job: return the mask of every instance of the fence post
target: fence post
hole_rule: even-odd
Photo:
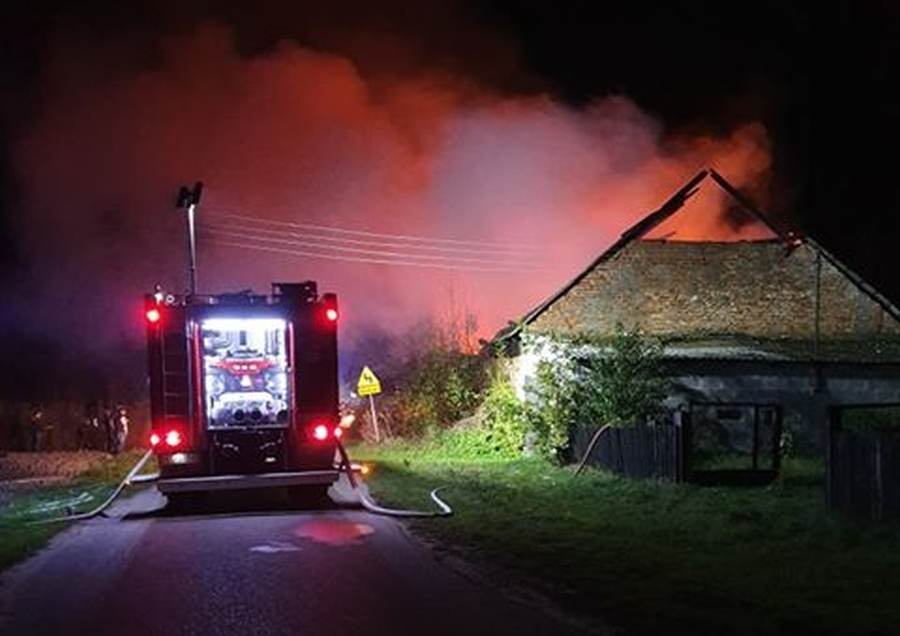
[[[775,446],[773,449],[772,466],[775,471],[780,471],[781,466],[782,452],[783,420],[783,410],[781,405],[774,406],[774,434]]]
[[[826,470],[826,500],[829,513],[833,513],[837,507],[834,499],[836,494],[835,489],[836,485],[837,473],[836,453],[840,429],[840,408],[833,406],[827,407],[826,430],[826,446],[825,450]]]
[[[881,430],[876,437],[874,448],[874,481],[875,491],[873,517],[875,521],[881,521],[883,517],[884,499],[883,466],[882,450],[883,448],[882,440],[885,433]]]
[[[682,422],[680,439],[681,443],[681,469],[683,481],[690,481],[692,477],[692,459],[693,449],[692,426],[692,411],[688,410],[682,414]]]

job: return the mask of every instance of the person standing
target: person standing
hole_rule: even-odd
[[[116,407],[113,426],[114,430],[114,449],[113,454],[117,454],[123,450],[127,439],[129,420],[127,416],[127,412],[124,406],[120,404]]]
[[[39,452],[43,450],[44,442],[44,430],[43,411],[40,405],[34,405],[31,410],[29,421],[30,421],[29,431],[30,437],[30,450],[34,452]]]

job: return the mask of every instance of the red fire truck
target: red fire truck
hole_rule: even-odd
[[[337,330],[338,316],[337,297],[333,294],[318,294],[314,281],[298,283],[273,283],[270,296],[246,293],[180,297],[158,291],[145,297],[152,426],[150,441],[160,467],[159,490],[176,501],[196,492],[264,487],[286,487],[296,494],[320,494],[339,477],[335,462],[336,443],[341,434],[338,417]]]

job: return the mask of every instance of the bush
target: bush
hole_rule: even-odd
[[[571,428],[576,425],[597,425],[630,426],[655,413],[665,395],[665,383],[660,364],[660,344],[644,338],[638,330],[627,331],[619,324],[612,339],[600,340],[584,337],[566,339],[556,338],[544,343],[546,356],[538,365],[535,375],[526,385],[526,412],[529,430],[534,432],[537,449],[546,457],[558,457],[568,442]]]
[[[522,451],[528,426],[528,420],[525,407],[517,397],[512,386],[504,375],[495,372],[482,405],[480,430],[485,446],[491,449],[493,453],[505,456],[518,456]]]
[[[568,441],[569,431],[578,408],[578,384],[572,360],[558,355],[554,360],[543,360],[538,364],[535,375],[526,385],[525,413],[529,431],[533,433],[534,447],[544,457],[555,458]]]
[[[395,387],[393,392],[382,398],[381,408],[394,436],[418,437],[431,430],[437,430],[474,413],[481,399],[486,377],[483,358],[461,352],[433,349],[407,362],[402,376],[391,380]]]

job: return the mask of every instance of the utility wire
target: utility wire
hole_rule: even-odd
[[[205,215],[215,216],[250,221],[256,223],[265,223],[282,226],[359,236],[417,242],[463,245],[489,247],[500,249],[511,249],[509,243],[485,241],[456,239],[440,238],[399,234],[382,233],[351,229],[333,226],[283,221],[229,213],[222,211],[203,210]],[[524,244],[519,244],[516,248],[531,251],[541,250],[541,246]]]
[[[457,264],[465,264],[498,265],[512,267],[520,267],[530,269],[535,269],[534,263],[526,261],[513,261],[509,260],[499,261],[495,259],[486,258],[405,253],[401,252],[329,245],[324,247],[330,250],[377,257],[401,259],[413,261],[444,261]],[[285,246],[296,246],[302,248],[322,248],[322,246],[307,242],[298,240],[256,236],[249,233],[215,229],[204,227],[203,232],[215,236],[224,236],[230,240],[248,240]]]
[[[276,253],[297,257],[308,257],[339,261],[397,266],[463,271],[493,273],[532,274],[543,270],[528,269],[517,267],[481,267],[473,265],[461,265],[450,263],[414,262],[384,258],[385,259],[348,256],[341,256],[303,250],[282,248],[220,239],[213,237],[208,242],[216,245]]]
[[[364,240],[352,238],[329,236],[321,234],[288,231],[281,229],[274,229],[250,226],[245,222],[223,224],[224,221],[213,222],[205,221],[201,227],[229,231],[237,231],[260,234],[268,234],[282,237],[286,236],[294,238],[340,244],[345,244],[408,250],[431,251],[454,253],[467,253],[484,254],[487,249],[483,247],[465,247],[434,245],[423,245],[375,240]],[[526,251],[512,251],[516,249],[507,247],[502,250],[493,252],[499,257],[512,257],[516,256],[531,257]]]

